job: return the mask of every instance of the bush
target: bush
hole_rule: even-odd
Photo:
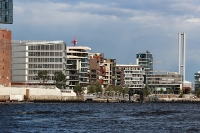
[[[196,95],[199,99],[200,95],[200,89],[198,89],[196,93]]]

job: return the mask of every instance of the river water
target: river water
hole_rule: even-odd
[[[133,133],[137,132],[160,133],[191,133],[200,132],[200,104],[196,103],[141,103],[143,104],[137,103],[27,103],[22,103],[18,104],[0,104],[0,133],[25,133],[29,132],[32,133],[39,132],[50,133],[67,132],[71,133],[75,132],[88,133],[106,133],[110,132],[117,133]]]

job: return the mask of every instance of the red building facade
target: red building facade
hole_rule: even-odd
[[[12,51],[11,42],[11,31],[9,30],[4,29],[0,29],[0,85],[6,86],[10,86],[11,84],[11,49]]]

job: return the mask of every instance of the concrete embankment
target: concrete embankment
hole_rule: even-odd
[[[161,102],[172,103],[176,102],[174,103],[188,103],[195,102],[195,103],[199,102],[200,104],[200,98],[194,98],[196,99],[188,98],[171,98],[173,99],[165,98],[161,98],[156,101],[150,101],[153,102]]]

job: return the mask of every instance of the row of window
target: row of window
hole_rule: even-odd
[[[63,52],[30,52],[29,51],[28,56],[63,56]]]
[[[29,69],[34,68],[34,69],[37,68],[63,68],[63,64],[29,64]]]
[[[141,77],[138,77],[134,78],[126,78],[123,80],[129,80],[130,81],[137,80],[141,80]]]
[[[42,62],[62,62],[62,58],[29,58],[29,62],[35,62],[33,63]]]
[[[32,80],[37,81],[39,82],[38,78],[35,76],[28,76],[28,80]],[[54,80],[54,76],[48,76],[48,80]],[[42,81],[41,80],[41,82],[42,82]],[[47,80],[47,82],[48,82],[48,81]]]
[[[65,48],[63,48],[63,44],[55,44],[53,45],[36,45],[28,46],[28,50],[52,50],[50,51],[55,50],[65,50]]]
[[[30,70],[29,69],[28,74],[32,75],[31,74],[36,76],[40,70]],[[57,71],[55,70],[48,70],[48,74],[51,75],[55,75],[53,74]]]

